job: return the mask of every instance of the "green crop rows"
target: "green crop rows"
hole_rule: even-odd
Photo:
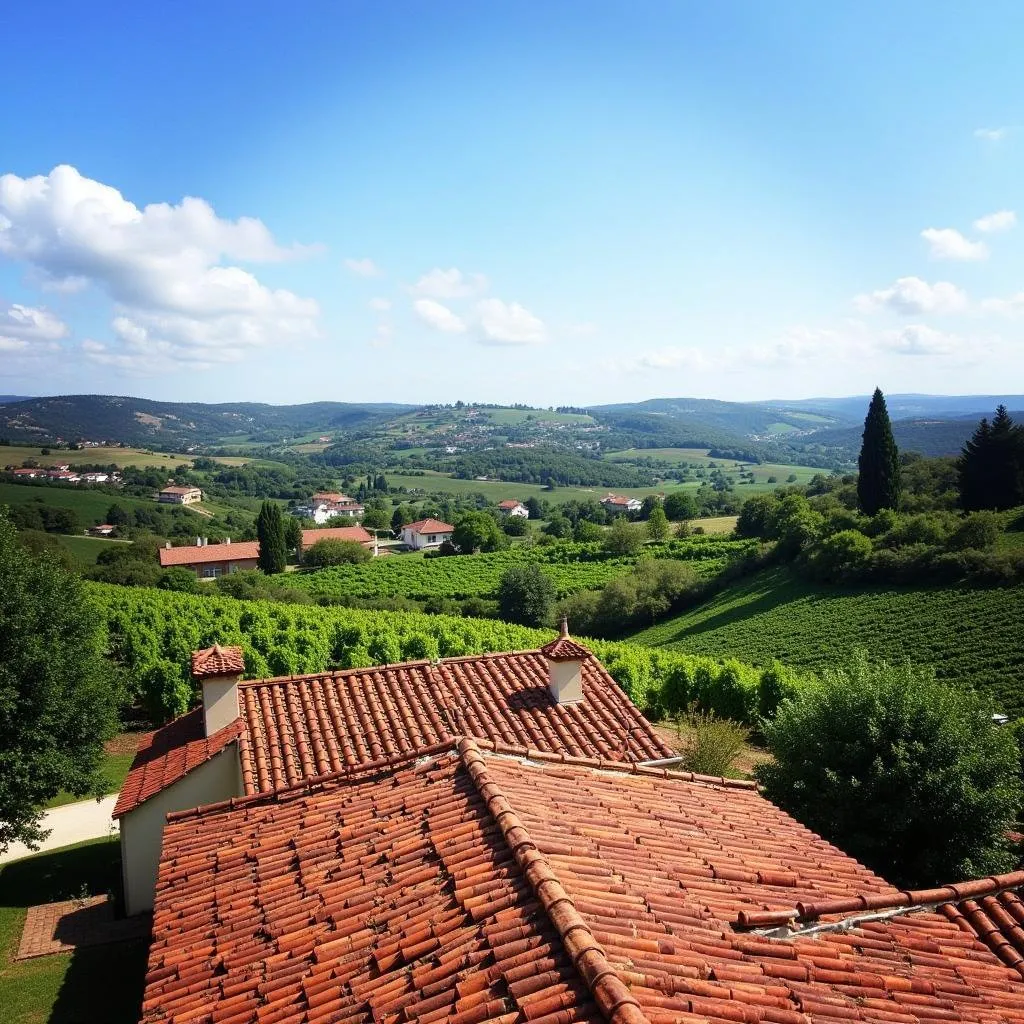
[[[1024,714],[1024,586],[982,589],[964,587],[847,589],[817,585],[798,579],[782,568],[744,579],[698,609],[645,630],[631,638],[631,642],[710,656],[731,656],[763,666],[775,658],[790,666],[814,670],[841,661],[853,648],[864,648],[870,656],[892,660],[904,659],[933,666],[939,678],[990,691],[1008,714]]]
[[[368,598],[403,596],[412,598],[492,596],[496,591],[502,575],[512,565],[530,561],[537,563],[552,580],[560,597],[581,590],[599,588],[612,579],[626,573],[637,562],[635,557],[607,557],[597,544],[564,543],[545,547],[519,547],[492,553],[427,559],[407,556],[382,557],[360,565],[348,565],[279,577],[282,583],[306,590],[315,596]],[[730,558],[746,552],[752,546],[749,542],[697,537],[646,546],[644,553],[656,557],[687,560],[702,578],[709,577],[723,567]]]

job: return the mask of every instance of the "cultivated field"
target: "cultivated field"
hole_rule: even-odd
[[[26,460],[33,460],[41,466],[47,467],[66,464],[75,465],[95,464],[104,465],[115,465],[120,468],[131,466],[143,468],[160,467],[172,472],[175,466],[192,464],[193,455],[155,452],[144,449],[115,447],[94,447],[75,450],[63,449],[49,449],[50,454],[44,455],[41,448],[21,445],[0,446],[0,466],[10,465],[18,467]],[[215,457],[215,461],[231,466],[245,465],[255,460],[248,457],[235,456],[231,457]]]
[[[764,666],[775,659],[794,667],[816,669],[841,661],[855,648],[865,648],[870,656],[932,665],[942,679],[991,690],[1007,712],[1016,715],[1024,712],[1024,586],[985,589],[964,587],[930,588],[878,587],[868,590],[818,585],[799,579],[785,569],[772,569],[737,583],[701,607],[636,634],[629,642],[718,657],[734,657]]]

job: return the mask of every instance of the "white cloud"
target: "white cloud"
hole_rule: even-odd
[[[993,128],[979,128],[974,131],[974,136],[985,141],[996,142],[1000,141],[1007,137],[1014,129],[1012,126],[1002,126]]]
[[[464,321],[447,307],[442,304],[431,299],[422,298],[414,302],[414,310],[417,316],[425,323],[436,330],[446,333],[463,333],[467,329]]]
[[[38,309],[15,302],[6,309],[0,310],[0,349],[7,351],[24,350],[33,345],[41,345],[52,348],[57,339],[68,337],[68,326],[46,309]]]
[[[903,355],[920,356],[939,356],[950,355],[964,348],[965,342],[957,335],[944,332],[922,324],[906,325],[898,331],[885,332],[880,338],[880,348]]]
[[[392,306],[391,301],[385,298],[375,297],[370,300],[368,304],[370,309],[377,312],[386,312],[390,310]]]
[[[346,258],[343,262],[344,267],[354,275],[367,278],[380,276],[382,272],[372,259],[368,258]]]
[[[990,233],[1008,230],[1015,226],[1017,218],[1015,212],[1010,210],[1001,210],[990,214],[986,215],[974,221],[975,229],[984,233]]]
[[[968,304],[968,298],[964,291],[950,282],[937,282],[933,285],[917,277],[911,276],[898,279],[892,286],[859,296],[854,299],[855,307],[864,312],[871,312],[882,309],[887,309],[902,315],[917,315],[927,313],[950,313],[964,310]]]
[[[475,296],[486,291],[488,284],[487,278],[482,274],[476,273],[465,275],[458,269],[453,267],[447,270],[435,268],[422,276],[410,289],[414,294],[430,298],[448,300]]]
[[[949,228],[938,229],[929,227],[921,232],[921,237],[930,243],[930,256],[934,259],[969,261],[986,259],[989,254],[987,246],[982,242],[972,242],[955,229]]]
[[[116,302],[112,344],[97,342],[85,352],[94,359],[137,372],[163,372],[180,361],[197,367],[238,360],[249,348],[292,343],[297,339],[317,335],[318,303],[261,283],[251,272],[222,262],[227,258],[247,262],[276,262],[310,253],[311,247],[280,247],[260,220],[244,217],[234,221],[220,219],[205,200],[188,197],[175,206],[160,202],[140,209],[111,187],[82,176],[74,167],[59,166],[48,175],[23,179],[11,173],[0,177],[0,255],[29,264],[30,270],[51,287],[69,291],[93,284]]]
[[[493,298],[480,301],[475,307],[480,329],[486,342],[497,344],[536,344],[544,341],[546,336],[546,328],[541,320],[521,305],[515,302],[506,303],[499,299]]]
[[[985,310],[1006,315],[1015,315],[1024,313],[1024,290],[1006,299],[996,298],[990,298],[983,301],[982,306]]]

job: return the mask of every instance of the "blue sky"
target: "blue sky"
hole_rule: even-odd
[[[0,393],[105,392],[178,400],[477,400],[585,405],[671,395],[748,399],[892,391],[951,393],[1020,390],[1024,375],[1024,160],[1024,4],[995,2],[602,2],[186,3],[171,6],[121,3],[27,5],[6,13],[0,113]]]

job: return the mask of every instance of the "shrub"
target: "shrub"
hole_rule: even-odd
[[[716,716],[713,711],[702,712],[691,706],[687,714],[676,718],[677,737],[684,767],[688,770],[699,774],[722,777],[727,775],[749,736],[749,730],[739,723]]]
[[[518,516],[507,516],[502,520],[501,527],[506,536],[515,537],[521,537],[526,536],[529,532],[529,527],[526,520],[522,517]]]
[[[953,550],[977,549],[982,550],[993,547],[996,543],[1001,531],[1000,517],[992,511],[979,511],[967,515],[950,535],[947,546]]]
[[[855,575],[865,567],[871,559],[873,551],[871,540],[861,532],[854,530],[843,530],[818,542],[809,552],[807,562],[809,570],[814,577],[826,581],[832,582]]]
[[[503,620],[536,627],[549,621],[556,593],[553,583],[537,564],[531,562],[510,567],[502,576],[498,588],[498,603]]]
[[[939,684],[931,671],[907,665],[870,664],[858,653],[845,668],[826,670],[819,684],[803,688],[795,698],[784,701],[765,732],[775,760],[758,767],[758,776],[768,796],[798,819],[898,885],[929,886],[944,881],[1008,870],[1014,862],[1005,837],[1020,805],[1022,793],[1014,736],[991,725],[992,706],[975,693]]]
[[[369,561],[372,556],[369,550],[358,542],[325,538],[318,541],[303,552],[303,565],[312,568],[321,568],[346,564],[357,564]]]

